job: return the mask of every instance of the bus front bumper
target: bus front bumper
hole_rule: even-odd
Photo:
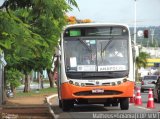
[[[62,84],[61,87],[61,98],[64,99],[87,99],[104,98],[118,98],[133,97],[134,89],[134,87],[135,83],[130,81],[126,81],[128,82],[125,82],[121,84],[113,86],[87,86],[85,87],[77,86],[70,84],[67,82]]]

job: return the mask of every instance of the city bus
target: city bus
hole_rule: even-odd
[[[68,25],[64,28],[60,40],[59,56],[58,77],[58,92],[59,106],[65,111],[72,109],[75,105],[86,104],[101,104],[105,106],[120,106],[121,110],[129,110],[129,98],[133,97],[134,89],[134,62],[132,44],[129,27],[127,25],[121,24],[96,23],[95,23],[85,23],[81,24]]]

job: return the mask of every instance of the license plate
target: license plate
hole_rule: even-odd
[[[102,89],[94,89],[93,88],[92,93],[103,93],[105,91]]]

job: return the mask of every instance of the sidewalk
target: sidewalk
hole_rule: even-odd
[[[50,96],[54,94],[57,94],[57,90],[56,92],[49,91],[51,92],[43,93],[39,93],[41,92],[37,91],[38,88],[36,84],[31,84],[31,90],[34,92],[32,96],[16,97],[16,96],[12,98],[8,98],[7,103],[6,101],[6,105],[39,105],[47,103],[45,101],[46,97]],[[20,91],[22,92],[24,88],[24,85],[20,85],[22,86],[18,87],[16,91],[18,91],[16,92]],[[49,84],[44,84],[44,89],[47,88],[51,87],[50,86]],[[35,92],[35,96],[34,94]]]
[[[27,118],[44,119],[49,119],[53,118],[54,119],[55,115],[51,108],[51,104],[55,103],[55,97],[53,97],[57,95],[58,94],[46,94],[42,96],[33,96],[27,97],[15,98],[11,98],[7,101],[6,105],[1,106],[0,111],[0,118],[4,117],[8,117],[5,119],[12,119],[12,118],[16,119]]]

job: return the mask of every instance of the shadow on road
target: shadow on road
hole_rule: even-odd
[[[108,109],[107,109],[102,105],[98,105],[92,104],[94,105],[89,104],[91,105],[75,105],[73,110],[70,111],[77,112],[82,112],[93,111],[91,112],[98,111],[108,111]]]
[[[110,109],[113,110],[119,110],[119,107],[111,107],[113,106],[109,107],[104,107],[103,105],[96,104],[98,105],[94,104],[89,104],[91,105],[75,105],[74,108],[66,112],[99,112],[100,111],[101,112],[106,111],[104,112],[109,111],[110,111]],[[52,106],[52,108],[54,112],[54,113],[59,115],[60,113],[64,113],[62,109],[60,108],[58,107],[60,106]],[[108,109],[106,108],[110,108]]]

